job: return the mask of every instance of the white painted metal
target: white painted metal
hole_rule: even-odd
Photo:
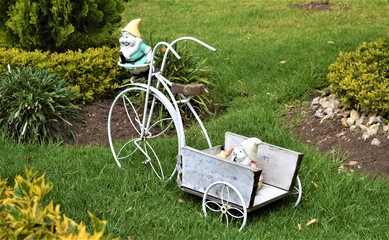
[[[175,109],[167,97],[158,90],[153,87],[149,87],[150,95],[152,99],[161,103],[165,107],[168,112],[169,116],[156,122],[152,126],[148,121],[149,127],[141,127],[144,126],[141,120],[143,117],[139,116],[136,112],[134,105],[126,95],[129,93],[142,93],[147,91],[145,84],[135,83],[123,91],[116,97],[111,106],[108,117],[108,136],[110,147],[117,165],[121,167],[120,161],[131,156],[136,152],[140,151],[146,158],[145,163],[149,163],[157,177],[161,180],[165,178],[165,175],[162,163],[154,149],[146,140],[155,138],[161,135],[164,130],[155,134],[150,132],[153,126],[159,122],[164,121],[171,122],[174,126],[176,128],[178,144],[178,152],[185,143],[185,138],[182,123],[178,117]],[[124,101],[133,109],[125,109],[128,118],[131,124],[136,130],[138,135],[130,139],[119,148],[115,148],[115,144],[112,137],[111,130],[112,118],[113,110],[117,107],[120,100]],[[131,144],[135,145],[135,149],[130,153],[123,156],[122,153],[123,149],[130,147]],[[176,167],[169,176],[172,177],[176,171]],[[135,113],[134,117],[130,116],[130,111]],[[152,111],[149,107],[148,111]],[[127,107],[127,104],[123,105]]]
[[[257,168],[253,168],[236,163],[229,160],[219,158],[215,156],[222,150],[221,146],[217,146],[207,149],[201,151],[188,146],[184,147],[182,151],[180,188],[184,191],[197,195],[203,194],[206,186],[215,181],[222,181],[229,182],[238,188],[246,204],[248,213],[292,194],[297,194],[297,200],[294,205],[297,206],[301,200],[302,192],[302,188],[300,180],[297,174],[303,154],[282,148],[263,142],[258,151],[257,167],[264,172],[271,173],[284,179],[277,181],[272,180],[272,177],[264,178],[262,187],[258,192],[255,185],[258,180],[259,175],[254,175]],[[226,132],[225,139],[224,149],[238,146],[240,142],[244,141],[248,137]],[[231,197],[230,201],[238,205],[237,200]],[[268,165],[262,163],[261,159],[268,161]],[[215,197],[215,193],[211,192],[207,194]],[[293,183],[297,185],[289,190],[289,186],[293,186]],[[278,167],[280,163],[284,163],[285,166]],[[277,167],[269,166],[272,162]]]
[[[207,187],[214,182],[221,181],[229,182],[238,188],[242,196],[246,206],[249,207],[252,205],[254,199],[261,170],[242,165],[233,161],[220,158],[206,153],[187,146],[182,148],[181,174],[182,178],[181,185],[182,188],[191,189],[199,193],[200,195],[204,193]],[[232,196],[229,201],[239,206],[241,201],[237,196]],[[208,194],[214,196],[218,195],[212,191]]]
[[[263,174],[263,182],[273,186],[276,186],[287,191],[291,191],[293,188],[294,179],[296,178],[297,174],[303,155],[302,153],[297,152],[287,149],[276,146],[264,142],[258,147],[257,158],[257,167],[263,169],[262,176]],[[234,133],[227,132],[225,135],[225,149],[238,146],[240,142],[242,142],[248,138]]]
[[[298,175],[297,174],[296,181],[297,186],[294,187],[295,192],[292,193],[298,196],[297,197],[296,201],[294,205],[294,207],[297,207],[301,200],[302,196],[303,189],[302,188],[302,184]]]
[[[208,186],[204,193],[202,203],[203,212],[205,217],[207,217],[207,210],[214,212],[220,212],[222,218],[224,217],[226,221],[226,225],[228,226],[230,221],[230,217],[234,219],[242,219],[242,224],[239,230],[240,232],[246,224],[247,218],[247,208],[244,200],[242,195],[236,187],[230,183],[223,181],[216,181]],[[238,205],[242,207],[236,207],[234,203],[230,201],[232,198],[236,198],[239,200]],[[216,198],[209,193],[214,192],[216,193]],[[237,214],[233,213],[236,212]]]
[[[157,177],[161,179],[165,179],[164,170],[157,153],[147,141],[150,138],[158,137],[161,133],[154,135],[149,131],[152,127],[154,106],[158,102],[162,103],[168,111],[168,116],[162,120],[170,119],[175,126],[178,140],[178,156],[181,156],[181,147],[186,145],[185,137],[182,120],[179,107],[180,100],[184,100],[183,103],[187,105],[198,122],[209,147],[212,147],[211,142],[205,127],[195,110],[190,103],[190,99],[181,94],[179,101],[175,98],[174,94],[169,90],[172,83],[161,74],[165,65],[168,53],[172,52],[176,58],[180,59],[179,55],[172,46],[180,41],[187,40],[193,41],[215,52],[216,49],[205,43],[193,37],[183,37],[175,40],[172,43],[162,42],[157,43],[153,48],[151,60],[149,64],[149,72],[147,84],[133,83],[126,85],[127,89],[123,91],[116,97],[111,106],[108,118],[108,137],[110,146],[116,162],[119,167],[122,167],[120,161],[125,158],[129,158],[137,152],[141,152],[146,158],[145,163],[149,163]],[[136,129],[138,136],[127,141],[119,150],[115,150],[111,132],[112,111],[120,100],[129,103],[125,110],[132,127]],[[145,97],[143,115],[137,114],[134,120],[130,117],[129,111],[134,111],[135,109],[129,98],[124,95],[132,91],[144,92]],[[157,49],[164,46],[167,48],[162,64],[160,67],[160,72],[155,72],[154,59]],[[122,150],[130,145],[136,145],[135,149],[131,152],[121,157]],[[124,68],[135,68],[138,66],[117,63]],[[153,88],[152,84],[154,77],[158,80]],[[176,167],[168,179],[170,180],[176,172]],[[153,164],[156,161],[158,163],[155,167]],[[163,93],[159,89],[164,89]],[[150,159],[156,159],[154,162]]]

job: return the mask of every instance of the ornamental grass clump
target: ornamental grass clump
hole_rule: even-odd
[[[389,117],[389,38],[381,38],[375,41],[361,44],[354,52],[340,52],[336,62],[329,66],[329,72],[328,76],[331,91],[341,98],[343,103],[346,108],[354,108],[362,111],[377,112],[384,116]]]
[[[18,69],[14,69],[10,72],[0,74],[0,126],[7,137],[15,139],[19,142],[39,143],[51,141],[57,141],[62,140],[66,137],[72,136],[71,125],[70,119],[82,120],[81,116],[76,112],[80,107],[72,102],[79,93],[67,86],[65,81],[56,75],[52,74],[45,70],[40,70],[29,67]]]
[[[174,83],[181,84],[203,84],[206,88],[210,88],[212,85],[210,77],[210,68],[206,64],[206,59],[200,60],[194,55],[186,45],[177,45],[173,46],[181,58],[177,59],[173,54],[169,54],[166,61],[163,72],[164,76],[170,81]],[[211,98],[205,94],[200,95],[192,96],[192,104],[198,113],[198,114],[203,116],[211,114],[211,111],[209,110],[209,106],[212,102]],[[162,51],[156,52],[156,61],[155,66],[161,66],[162,60],[166,50],[166,48],[162,48]],[[184,118],[187,119],[191,118],[189,114],[190,114],[190,110],[183,107],[181,113]]]

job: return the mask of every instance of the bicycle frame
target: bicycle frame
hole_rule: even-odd
[[[162,73],[166,63],[167,57],[170,50],[176,58],[181,59],[180,55],[177,53],[173,47],[175,44],[181,41],[188,40],[193,41],[207,48],[212,51],[216,51],[216,49],[200,40],[193,37],[182,37],[176,39],[170,43],[164,42],[160,42],[153,48],[151,61],[150,62],[149,73],[147,81],[147,87],[145,105],[143,118],[142,125],[142,129],[141,136],[144,137],[147,133],[145,130],[149,129],[152,114],[155,101],[153,99],[148,118],[147,116],[148,104],[150,88],[153,76],[157,78],[158,81],[156,85],[156,89],[159,89],[161,83],[168,94],[172,104],[176,110],[177,114],[177,118],[179,119],[180,128],[183,128],[182,119],[179,109],[178,104],[174,95],[170,90],[172,83],[164,77],[163,77]],[[199,116],[193,107],[190,103],[187,97],[182,94],[178,95],[183,99],[187,99],[188,101],[183,102],[184,104],[185,102],[195,117],[201,128],[204,133],[208,146],[211,147],[212,145],[206,129]],[[164,55],[161,66],[160,71],[154,74],[154,61],[156,50],[162,46],[168,47]],[[184,133],[176,132],[183,135],[178,137],[182,140],[182,147],[186,145],[185,137]]]

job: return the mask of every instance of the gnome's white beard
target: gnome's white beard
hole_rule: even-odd
[[[127,45],[121,44],[121,51],[126,59],[130,58],[130,56],[137,52],[139,49],[142,42],[143,42],[141,38],[135,38],[135,41]]]

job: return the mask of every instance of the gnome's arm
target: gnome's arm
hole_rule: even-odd
[[[146,56],[146,61],[149,63],[151,61],[152,55],[152,48],[149,46],[143,43],[142,43],[140,47],[140,49]]]

